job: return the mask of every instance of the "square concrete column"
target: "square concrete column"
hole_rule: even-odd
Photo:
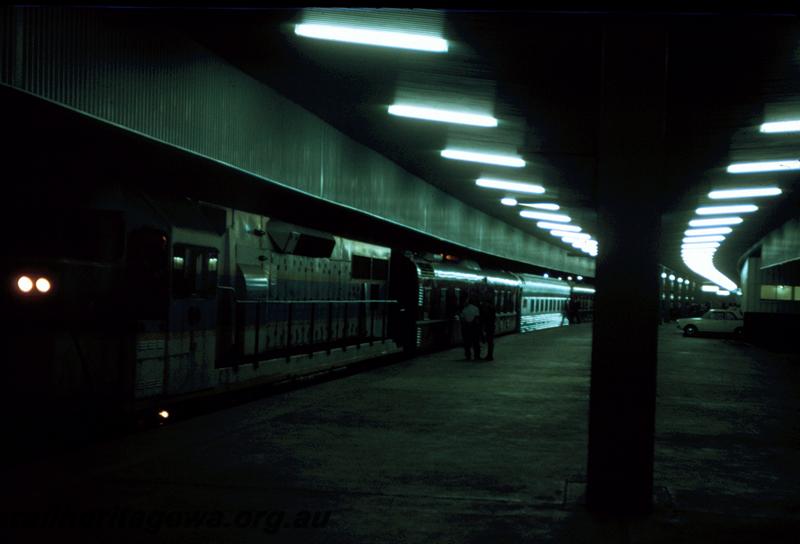
[[[598,134],[598,168],[596,181],[599,253],[596,263],[596,290],[592,353],[587,482],[587,505],[590,510],[622,514],[647,513],[652,507],[654,430],[658,312],[658,263],[657,254],[664,178],[664,149],[667,42],[665,30],[650,21],[630,20],[607,25],[603,32],[601,104]]]

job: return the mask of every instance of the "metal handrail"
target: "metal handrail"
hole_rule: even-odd
[[[370,303],[398,303],[397,300],[378,299],[370,300],[357,299],[351,300],[271,300],[247,300],[235,299],[235,303],[248,304],[295,304],[302,303],[307,304],[314,303],[337,304]]]

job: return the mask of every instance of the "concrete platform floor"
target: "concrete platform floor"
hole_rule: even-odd
[[[498,338],[495,362],[467,362],[458,348],[300,389],[135,434],[3,471],[2,538],[5,542],[40,541],[44,538],[85,542],[402,542],[406,543],[487,542],[796,542],[800,529],[800,361],[721,338],[683,338],[673,325],[660,326],[655,484],[657,488],[655,513],[642,519],[601,518],[588,514],[580,504],[585,472],[591,324]]]

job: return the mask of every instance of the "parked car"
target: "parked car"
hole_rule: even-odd
[[[685,336],[694,336],[699,333],[726,333],[741,336],[743,332],[743,318],[740,313],[732,310],[722,309],[712,309],[705,313],[702,317],[676,319],[677,327],[683,331]]]

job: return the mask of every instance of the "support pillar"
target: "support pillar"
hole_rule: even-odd
[[[587,480],[587,506],[590,510],[619,514],[642,514],[652,510],[654,432],[658,314],[658,246],[664,174],[664,146],[667,51],[667,34],[663,27],[647,21],[634,20],[606,25],[603,36],[602,112],[599,121],[597,186],[599,254],[596,261],[596,291],[592,354]]]

